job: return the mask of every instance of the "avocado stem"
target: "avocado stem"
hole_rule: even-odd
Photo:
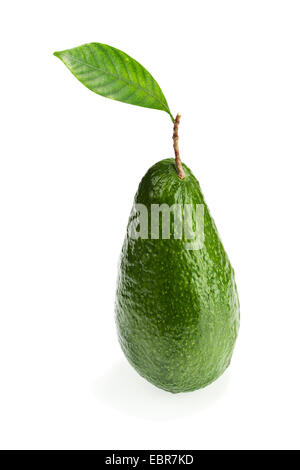
[[[177,172],[177,174],[180,179],[184,179],[185,177],[185,173],[182,164],[180,156],[178,141],[179,139],[178,131],[178,127],[180,122],[181,115],[178,113],[174,121],[173,134],[173,146],[175,154],[175,160]]]

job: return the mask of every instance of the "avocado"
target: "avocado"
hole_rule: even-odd
[[[151,74],[138,62],[124,52],[108,45],[94,42],[55,53],[82,84],[92,91],[107,98],[142,107],[160,110],[168,114],[173,124],[173,145],[175,159],[165,159],[152,166],[141,181],[134,202],[121,255],[116,298],[116,320],[120,344],[128,360],[139,373],[156,386],[174,393],[194,390],[206,386],[220,376],[229,365],[239,327],[239,303],[233,271],[205,202],[198,182],[189,169],[181,161],[178,130],[181,118],[180,112],[174,118],[162,90]]]
[[[129,362],[141,376],[160,388],[173,393],[192,391],[206,386],[218,378],[229,366],[239,328],[239,303],[233,270],[203,196],[198,181],[187,166],[182,164],[183,178],[179,177],[174,159],[164,159],[151,167],[142,179],[136,194],[129,220],[120,260],[115,309],[118,334],[121,347]],[[162,214],[158,219],[159,230],[152,230],[153,208],[179,207],[179,220],[170,209],[170,230],[169,237],[163,236],[164,228]],[[191,207],[190,233],[185,233],[184,216],[184,207]],[[203,220],[200,228],[197,224],[196,209],[199,205],[202,209]],[[182,234],[181,239],[178,227],[178,219]]]

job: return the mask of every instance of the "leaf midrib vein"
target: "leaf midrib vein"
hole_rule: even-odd
[[[165,110],[169,113],[169,110],[165,103],[159,99],[156,95],[154,95],[151,93],[146,89],[136,84],[136,83],[126,79],[120,76],[106,71],[97,66],[97,67],[90,64],[79,59],[74,57],[74,56],[68,54],[64,54],[64,57],[66,57],[72,60],[80,63],[95,70],[98,70],[105,74],[122,81],[139,89],[153,98],[161,104]]]

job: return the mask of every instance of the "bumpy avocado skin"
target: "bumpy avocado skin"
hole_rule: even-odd
[[[239,327],[239,301],[234,277],[234,273],[219,237],[216,227],[205,202],[198,182],[189,169],[183,164],[186,176],[182,181],[177,177],[174,159],[165,159],[152,166],[143,178],[136,194],[121,255],[119,270],[116,300],[116,320],[120,344],[126,357],[139,374],[158,387],[173,393],[192,391],[206,386],[218,378],[229,366]],[[151,204],[163,204],[204,204],[204,244],[201,250],[186,250],[186,240],[170,239],[150,239],[150,220]],[[137,215],[134,209],[136,203],[141,203],[147,206],[149,215],[149,239],[134,239],[129,236],[129,229]]]

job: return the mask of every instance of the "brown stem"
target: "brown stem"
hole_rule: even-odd
[[[178,128],[180,121],[181,115],[178,113],[176,117],[174,122],[173,135],[173,144],[175,155],[175,160],[177,171],[178,176],[181,180],[185,178],[185,174],[184,170],[182,166],[180,155],[178,142],[179,138],[178,132]]]

